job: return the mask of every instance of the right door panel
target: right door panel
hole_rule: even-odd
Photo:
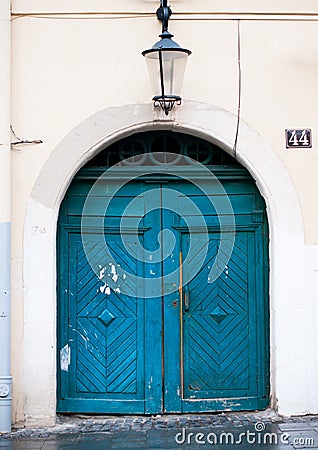
[[[194,277],[184,289],[186,292],[183,307],[183,412],[219,409],[240,409],[261,408],[267,400],[265,383],[261,382],[266,378],[266,364],[264,350],[265,328],[263,291],[257,285],[258,271],[262,271],[256,262],[259,250],[257,226],[253,229],[237,231],[233,249],[230,249],[231,242],[223,238],[221,247],[219,233],[210,233],[206,261],[199,273]],[[221,264],[224,264],[224,269],[219,277],[213,282],[209,282],[210,271],[217,254]],[[183,254],[185,254],[189,245],[190,236],[184,233],[182,242]],[[184,267],[189,278],[192,269],[191,263]],[[226,258],[230,254],[229,262]]]

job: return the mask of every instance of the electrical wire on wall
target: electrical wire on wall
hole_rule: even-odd
[[[241,46],[240,19],[238,19],[237,24],[237,53],[238,75],[238,96],[237,117],[237,122],[236,131],[233,148],[233,155],[236,160],[237,148],[238,138],[240,125],[241,105],[241,91],[242,79],[241,74],[242,76],[241,69]]]
[[[153,18],[154,13],[122,13],[100,12],[84,12],[80,13],[72,12],[56,12],[44,13],[42,12],[38,13],[32,12],[34,13],[12,13],[12,21],[17,19],[30,18],[34,19],[67,20],[86,20],[90,19],[95,20],[119,20],[128,19],[149,18]]]
[[[11,142],[11,144],[12,146],[26,144],[39,144],[43,143],[43,141],[39,139],[31,140],[27,140],[19,138],[16,134],[12,126],[12,124],[10,127],[12,134],[16,140],[16,141]]]

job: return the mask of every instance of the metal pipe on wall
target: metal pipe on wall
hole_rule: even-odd
[[[0,123],[0,432],[6,432],[11,431],[12,387],[12,379],[10,365],[10,239],[11,217],[11,164],[10,125],[11,103],[10,89],[11,81],[11,16],[10,0],[1,0],[0,5],[0,101],[1,106]]]

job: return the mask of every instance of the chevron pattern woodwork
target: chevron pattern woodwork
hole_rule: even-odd
[[[188,369],[185,373],[185,386],[189,395],[193,395],[193,391],[200,391],[200,397],[204,396],[206,391],[207,397],[211,396],[211,391],[220,391],[225,392],[229,390],[247,388],[249,383],[249,348],[248,287],[248,253],[247,236],[242,234],[237,236],[230,261],[226,265],[222,274],[214,283],[208,284],[209,267],[212,267],[219,245],[218,240],[210,240],[207,262],[205,266],[190,284],[190,310],[186,319],[185,336],[185,350]],[[225,253],[229,250],[225,242]],[[222,260],[225,256],[220,254]]]
[[[113,289],[106,291],[100,289],[103,283],[89,265],[82,245],[78,243],[77,248],[76,317],[76,327],[74,331],[77,335],[76,342],[76,369],[77,391],[89,393],[117,393],[126,394],[136,393],[137,385],[137,304],[136,299],[123,295]],[[135,261],[125,251],[123,246],[119,246],[116,242],[108,242],[111,251],[120,257],[124,256],[121,267],[133,274],[136,269]],[[91,260],[96,262],[96,267],[107,267],[107,261],[103,261],[101,257],[103,253],[102,244],[93,243],[85,248],[90,254]]]

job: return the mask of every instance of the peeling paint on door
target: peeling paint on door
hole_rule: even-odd
[[[111,293],[110,287],[106,284],[108,283],[103,283],[105,284],[99,287],[101,288],[99,288],[101,293],[104,293],[106,295],[110,295]]]
[[[62,371],[67,371],[71,361],[71,350],[68,344],[66,344],[60,351],[60,366]]]
[[[116,283],[118,279],[118,274],[116,272],[116,268],[114,264],[112,264],[111,268],[112,280]]]

